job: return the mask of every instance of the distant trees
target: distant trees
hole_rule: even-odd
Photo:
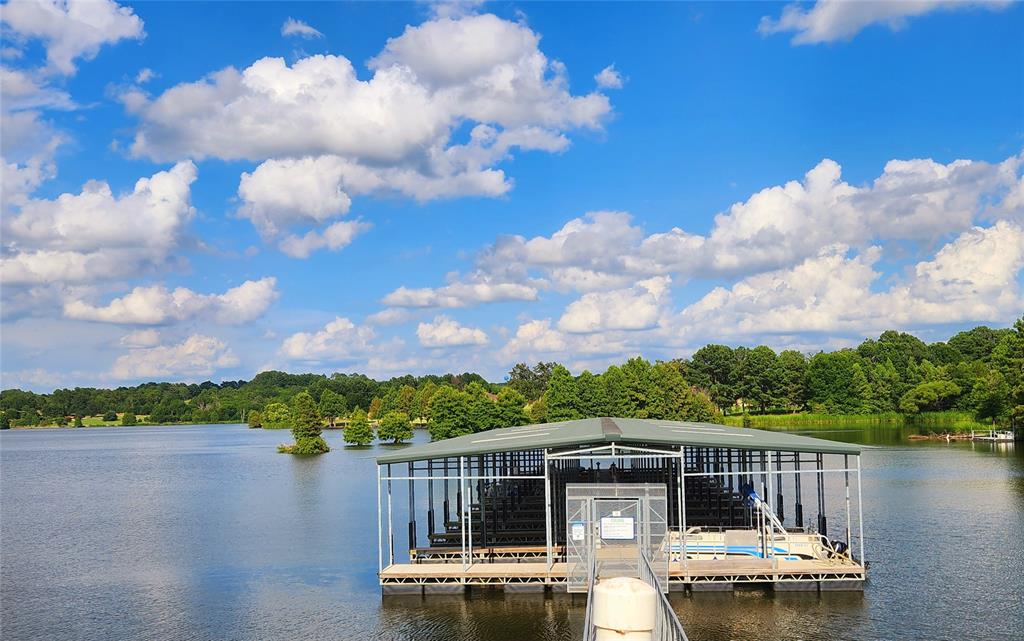
[[[112,410],[109,410],[103,414],[103,420],[106,422],[110,422],[117,421],[118,417],[116,412]]]
[[[320,413],[327,421],[330,427],[334,427],[336,418],[344,416],[347,412],[347,409],[344,397],[330,389],[325,389],[321,394],[319,402],[319,409]]]
[[[498,394],[496,399],[497,415],[498,422],[501,426],[506,427],[525,425],[530,423],[530,419],[525,410],[527,400],[519,391],[514,388],[505,386]]]
[[[556,365],[551,372],[545,396],[548,422],[557,422],[582,418],[583,416],[579,408],[581,404],[576,382],[568,369],[561,365]]]
[[[377,433],[379,439],[384,440],[389,440],[396,444],[400,443],[405,440],[411,439],[413,435],[413,429],[408,414],[398,411],[390,411],[382,417],[379,423]]]
[[[511,369],[507,378],[507,385],[520,393],[529,401],[536,401],[546,392],[551,374],[557,364],[552,362],[539,362],[532,368],[525,363],[518,363]]]
[[[944,380],[940,380],[921,383],[904,394],[899,403],[900,410],[911,415],[925,411],[940,411],[951,407],[953,398],[961,392],[960,388],[954,383]]]
[[[137,424],[137,417],[133,412],[129,411],[122,412],[121,421],[121,426],[133,426]]]
[[[687,364],[685,370],[690,381],[694,385],[706,391],[715,405],[723,412],[735,403],[738,396],[734,383],[736,366],[735,352],[728,346],[715,344],[711,344],[698,349]]]
[[[354,408],[370,409],[374,421],[392,412],[404,412],[413,423],[426,421],[435,439],[510,425],[597,416],[647,417],[704,416],[747,411],[756,413],[810,411],[831,414],[928,411],[935,407],[973,414],[979,420],[1003,425],[1024,422],[1024,317],[1009,328],[978,327],[953,335],[947,341],[928,344],[909,334],[890,330],[853,348],[807,355],[795,350],[774,351],[766,346],[705,345],[688,358],[668,362],[675,372],[637,357],[608,367],[603,373],[584,371],[575,376],[558,363],[517,364],[509,372],[506,385],[492,385],[475,373],[397,377],[381,382],[359,374],[291,374],[275,371],[262,372],[249,382],[153,383],[113,389],[73,388],[41,394],[15,389],[0,391],[0,426],[60,425],[76,418],[121,416],[121,424],[143,415],[152,423],[255,421],[267,428],[291,428],[293,400],[302,392],[308,392],[320,414],[331,424]],[[958,391],[947,385],[921,387],[924,383],[951,383]]]
[[[357,407],[351,413],[348,424],[344,431],[344,439],[346,443],[362,446],[367,445],[373,441],[374,435],[366,413],[361,408]]]
[[[383,402],[381,398],[375,396],[371,401],[371,402],[367,411],[367,415],[370,420],[374,420],[380,416],[383,405]]]
[[[267,405],[264,409],[262,415],[262,427],[272,429],[284,429],[291,426],[291,419],[289,407],[285,403],[279,402],[275,402]]]
[[[470,398],[469,394],[449,386],[441,386],[431,399],[428,429],[432,440],[439,440],[472,433],[473,429],[470,420]]]

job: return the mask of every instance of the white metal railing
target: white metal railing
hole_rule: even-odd
[[[646,551],[642,551],[640,565],[640,579],[652,586],[657,591],[657,614],[655,620],[655,628],[651,637],[652,641],[689,641],[687,636],[680,620],[668,600],[667,595],[662,589],[661,580],[652,565]]]
[[[655,626],[650,637],[652,641],[689,641],[680,620],[669,602],[666,594],[663,590],[662,580],[655,571],[646,550],[641,550],[639,562],[639,579],[651,586],[657,592]],[[583,641],[592,641],[596,639],[597,629],[593,620],[593,594],[598,574],[597,565],[592,554],[589,574],[588,593]]]

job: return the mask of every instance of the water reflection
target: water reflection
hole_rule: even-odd
[[[274,447],[288,435],[234,425],[15,432],[0,433],[0,534],[3,544],[0,572],[0,637],[5,640],[222,639],[245,641],[403,639],[505,641],[579,639],[582,628],[583,600],[567,595],[508,594],[491,590],[474,591],[470,596],[382,597],[376,581],[374,449],[346,449],[335,431],[325,435],[334,451],[322,458],[304,459],[277,454]],[[1024,448],[987,443],[906,442],[905,432],[888,428],[845,429],[807,431],[814,436],[878,445],[863,456],[869,580],[865,593],[804,594],[740,590],[732,594],[669,595],[694,641],[830,639],[965,639],[992,641],[1019,638],[1024,622]],[[404,548],[405,483],[395,483],[396,553]],[[840,497],[829,495],[830,523],[841,524]]]

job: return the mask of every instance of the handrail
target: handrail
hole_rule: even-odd
[[[646,582],[656,590],[658,602],[655,626],[652,636],[652,641],[689,641],[687,636],[680,620],[668,600],[666,593],[662,589],[661,579],[654,570],[646,551],[641,551],[640,579]]]
[[[596,583],[597,571],[596,555],[592,551],[590,557],[590,562],[588,570],[588,579],[587,600],[585,616],[584,641],[595,641],[596,637],[596,627],[593,623],[593,605],[594,601],[593,597],[594,587]]]
[[[655,619],[655,626],[651,637],[651,641],[689,641],[680,621],[663,590],[662,580],[655,571],[646,551],[641,551],[639,566],[639,579],[654,588],[657,594],[657,611]],[[584,641],[595,641],[597,629],[593,622],[593,593],[598,574],[595,556],[592,553],[589,574],[588,597],[585,618]]]

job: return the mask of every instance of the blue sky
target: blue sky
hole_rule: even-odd
[[[144,380],[246,379],[263,369],[364,372],[376,376],[475,369],[498,381],[515,361],[560,360],[580,372],[641,354],[651,359],[684,356],[709,341],[817,351],[850,345],[892,327],[935,340],[975,324],[1007,325],[1022,312],[1024,92],[1024,7],[1014,3],[672,3],[484,3],[118,3],[7,2],[3,7],[2,386],[47,390],[57,386],[130,384]]]

